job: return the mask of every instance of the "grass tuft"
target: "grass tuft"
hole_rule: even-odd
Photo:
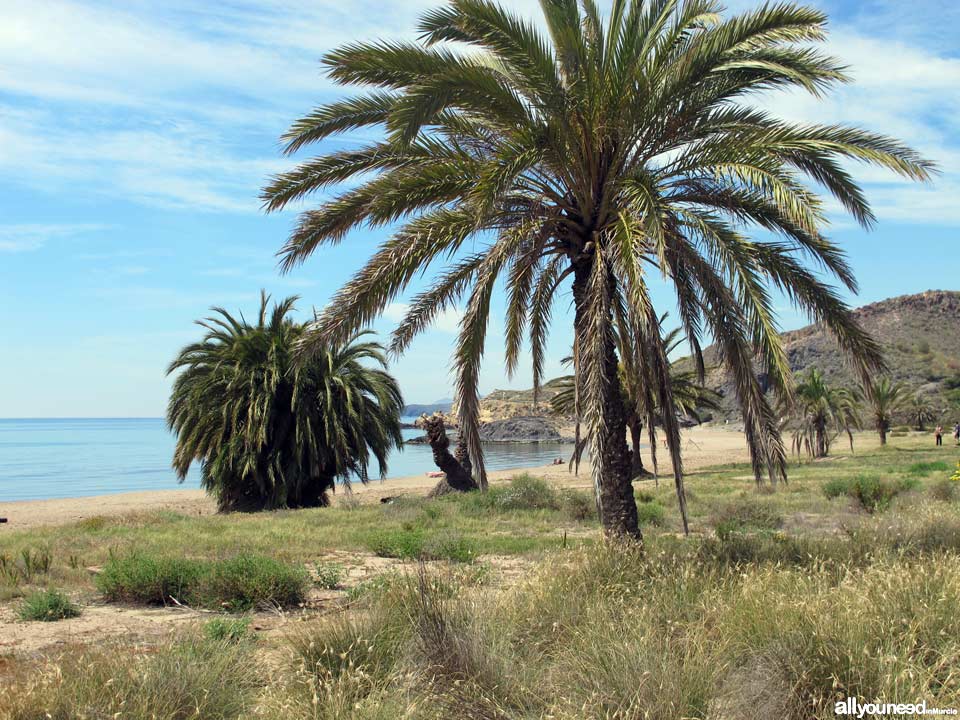
[[[110,600],[155,604],[166,604],[170,602],[242,612],[263,605],[290,606],[303,602],[309,577],[304,568],[283,563],[272,558],[253,555],[242,555],[225,560],[214,561],[150,556],[141,552],[128,555],[111,557],[96,579],[97,588]]]
[[[80,616],[80,608],[76,605],[64,594],[56,590],[42,590],[31,593],[24,598],[21,604],[19,614],[20,618],[25,621],[42,621],[49,622],[72,618]]]

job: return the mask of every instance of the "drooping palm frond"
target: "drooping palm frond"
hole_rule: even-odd
[[[455,358],[461,425],[476,426],[476,372],[483,349],[493,274],[507,279],[508,307],[506,347],[508,370],[517,364],[522,336],[529,332],[536,389],[542,379],[543,351],[554,298],[567,289],[566,281],[592,277],[595,262],[606,262],[607,323],[574,321],[591,333],[613,325],[619,302],[623,317],[653,327],[642,273],[655,271],[674,286],[681,326],[702,374],[701,338],[711,333],[737,390],[756,479],[784,477],[787,460],[776,415],[762,389],[755,363],[779,394],[789,396],[792,384],[771,298],[777,289],[830,330],[864,377],[883,367],[878,345],[864,333],[829,283],[857,287],[841,247],[823,235],[825,206],[810,181],[832,196],[864,227],[875,221],[866,197],[847,167],[848,160],[878,166],[916,181],[929,178],[933,165],[900,142],[850,126],[790,124],[750,105],[758,93],[797,89],[819,97],[847,78],[838,63],[815,48],[826,36],[825,14],[783,2],[728,17],[714,1],[618,0],[606,16],[591,2],[541,0],[544,31],[489,0],[454,0],[422,17],[420,42],[353,43],[329,53],[323,61],[335,83],[366,86],[363,94],[319,107],[293,125],[284,139],[291,153],[358,127],[382,131],[382,139],[368,146],[322,155],[272,179],[262,194],[268,211],[323,190],[348,188],[304,214],[280,254],[288,270],[324,246],[344,242],[356,228],[393,226],[394,233],[337,296],[303,340],[307,352],[315,343],[340,342],[368,323],[434,264],[451,263],[414,302],[391,347],[399,352],[437,316],[435,308],[471,298]],[[579,355],[598,338],[574,338],[577,373],[605,368],[615,374],[603,381],[582,376],[593,403],[619,382],[614,369]],[[617,443],[620,408],[589,407],[585,390],[581,414],[610,433],[608,464],[628,451]],[[606,483],[628,483],[613,467],[599,469]],[[577,318],[589,314],[587,292],[573,306]],[[666,388],[663,362],[650,368]]]
[[[358,333],[340,346],[317,346],[309,362],[294,366],[294,353],[305,327],[289,318],[297,298],[290,297],[269,308],[269,297],[263,293],[255,325],[216,307],[211,317],[197,323],[208,330],[202,341],[186,346],[171,364],[168,373],[178,372],[168,405],[167,422],[177,437],[173,466],[182,481],[193,462],[200,462],[203,487],[217,498],[221,510],[247,510],[322,505],[338,480],[348,486],[353,477],[367,483],[374,461],[381,476],[386,474],[389,451],[402,445],[399,420],[403,404],[398,385],[386,371],[386,359],[381,345],[364,340],[366,333]]]

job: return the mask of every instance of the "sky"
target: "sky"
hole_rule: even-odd
[[[290,274],[279,274],[275,255],[291,228],[296,210],[265,216],[256,195],[268,176],[294,164],[280,155],[278,138],[291,122],[315,106],[349,93],[324,77],[318,60],[326,51],[348,41],[414,37],[417,17],[439,0],[231,0],[227,2],[148,1],[0,0],[0,359],[0,417],[156,417],[164,414],[170,383],[165,368],[183,345],[200,337],[194,322],[215,304],[252,314],[261,288],[277,297],[298,294],[303,315],[322,305],[361,265],[390,230],[356,231],[338,248],[325,249]],[[855,81],[821,101],[793,94],[765,97],[762,104],[789,120],[853,123],[903,139],[940,164],[940,175],[929,185],[916,185],[872,169],[856,168],[880,221],[875,229],[864,232],[834,208],[829,234],[847,250],[861,285],[860,295],[846,298],[854,306],[897,295],[960,286],[960,92],[960,5],[951,0],[814,0],[832,19],[828,50],[848,64]],[[451,395],[450,356],[459,314],[451,310],[392,367],[408,402],[429,402]],[[510,379],[502,368],[502,295],[495,299],[480,390],[531,385],[528,362]],[[557,374],[569,344],[568,298],[557,303],[546,376]],[[352,133],[300,156],[374,140],[373,134]],[[777,308],[783,329],[801,327],[807,320],[784,301]],[[386,334],[402,315],[405,298],[398,298],[374,329]],[[534,2],[525,0],[510,5],[532,17]],[[668,311],[670,299],[663,289],[654,301]],[[732,11],[754,5],[746,0],[726,2]]]

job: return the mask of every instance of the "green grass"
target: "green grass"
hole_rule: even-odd
[[[11,720],[75,720],[79,718],[121,718],[125,720],[233,720],[248,716],[254,707],[259,671],[250,644],[212,641],[199,637],[186,636],[145,650],[122,644],[83,648],[72,646],[38,666],[21,666],[0,685],[0,704],[4,718]]]
[[[19,609],[19,616],[22,621],[42,621],[49,622],[76,617],[80,615],[80,608],[76,605],[62,592],[55,590],[39,590],[31,593],[24,598]]]
[[[262,556],[246,555],[215,561],[157,556],[144,553],[132,553],[127,555],[111,557],[96,579],[97,588],[108,600],[155,604],[177,603],[233,611],[242,611],[267,605],[292,606],[304,600],[308,578],[305,569]]]
[[[886,510],[890,505],[894,498],[901,493],[917,488],[921,484],[914,475],[904,477],[896,481],[891,481],[872,475],[862,475],[854,478],[833,479],[824,484],[823,489],[825,495],[829,498],[834,498],[846,495],[856,500],[863,509],[870,513]]]
[[[190,518],[170,512],[99,520],[0,536],[0,553],[23,592],[54,586],[93,594],[86,565],[102,565],[98,581],[107,597],[157,603],[173,598],[222,611],[275,602],[283,578],[333,589],[343,601],[325,599],[323,610],[298,612],[283,634],[249,632],[250,619],[221,616],[191,626],[175,641],[52,651],[48,659],[17,658],[6,670],[0,657],[0,705],[11,718],[260,718],[365,719],[471,717],[510,720],[632,718],[833,718],[833,701],[844,696],[960,707],[960,508],[946,479],[957,457],[952,448],[931,449],[926,438],[910,437],[882,449],[871,446],[816,462],[791,462],[789,483],[772,493],[755,491],[748,464],[733,464],[692,473],[686,479],[693,537],[682,537],[672,483],[637,482],[636,495],[646,537],[643,552],[600,541],[591,496],[523,476],[490,492],[293,512]],[[353,551],[412,560],[444,559],[454,563],[395,563],[355,585],[343,568]],[[118,548],[130,545],[151,550],[131,556]]]
[[[207,622],[203,627],[204,636],[211,641],[237,643],[249,637],[249,628],[252,620],[248,617],[236,618],[218,617]]]

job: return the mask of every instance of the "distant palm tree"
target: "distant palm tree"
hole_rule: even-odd
[[[819,11],[780,3],[725,19],[713,0],[615,0],[605,16],[591,0],[541,0],[544,31],[489,0],[456,0],[423,16],[420,43],[392,41],[347,44],[323,57],[333,81],[372,89],[319,107],[293,125],[285,137],[288,154],[357,128],[384,129],[383,139],[357,148],[330,151],[272,179],[261,195],[269,212],[313,194],[339,185],[343,191],[303,214],[282,252],[284,269],[295,267],[323,245],[340,244],[353,229],[403,223],[335,297],[310,333],[306,346],[344,338],[376,317],[434,262],[447,263],[431,287],[413,298],[389,348],[398,354],[443,311],[468,298],[454,355],[459,423],[482,488],[487,484],[478,429],[478,377],[494,289],[504,279],[507,293],[506,368],[513,373],[528,329],[535,387],[540,385],[553,301],[572,279],[575,372],[592,441],[593,472],[604,528],[609,534],[638,536],[615,337],[626,322],[657,359],[651,371],[668,426],[664,428],[675,469],[682,469],[666,351],[649,291],[649,276],[660,275],[671,283],[698,372],[704,371],[699,338],[709,331],[737,390],[756,479],[785,475],[785,454],[776,417],[753,366],[756,357],[773,388],[788,393],[791,375],[775,321],[771,290],[783,291],[831,331],[864,374],[881,366],[880,349],[858,324],[829,282],[857,287],[840,247],[821,235],[825,208],[806,180],[824,186],[864,226],[874,219],[862,191],[844,166],[849,159],[879,165],[916,180],[927,179],[932,166],[909,148],[886,137],[851,127],[789,124],[747,104],[752,94],[796,87],[817,96],[846,78],[840,65],[811,46],[825,38],[826,17]],[[772,232],[776,239],[751,240],[743,232],[749,226]]]
[[[381,477],[387,471],[387,454],[402,444],[399,418],[403,404],[398,384],[386,371],[382,346],[372,342],[359,342],[363,332],[334,347],[317,346],[309,361],[294,367],[293,352],[304,333],[304,325],[288,318],[297,298],[289,297],[268,310],[269,297],[263,293],[256,325],[219,308],[199,324],[207,330],[202,341],[184,347],[167,372],[182,371],[175,380],[168,406],[167,421],[177,437],[173,466],[182,482],[194,460],[200,462],[202,486],[217,498],[220,510],[250,510],[325,505],[337,479],[348,485],[353,476],[367,483],[372,461],[376,460]]]
[[[888,432],[892,423],[895,413],[901,410],[906,399],[904,392],[905,388],[902,383],[894,383],[888,378],[884,376],[878,384],[869,384],[866,389],[866,395],[872,411],[875,428],[879,434],[881,445],[886,445]]]
[[[923,432],[925,428],[925,422],[934,420],[936,416],[934,408],[930,401],[929,397],[921,392],[917,392],[910,398],[909,408],[911,416],[915,423],[917,431]]]
[[[793,449],[799,454],[804,447],[812,457],[825,457],[829,455],[833,438],[842,431],[846,433],[853,450],[853,429],[860,428],[860,400],[857,392],[848,388],[830,386],[820,371],[813,367],[806,376],[797,384],[791,410],[795,418],[793,434]]]

